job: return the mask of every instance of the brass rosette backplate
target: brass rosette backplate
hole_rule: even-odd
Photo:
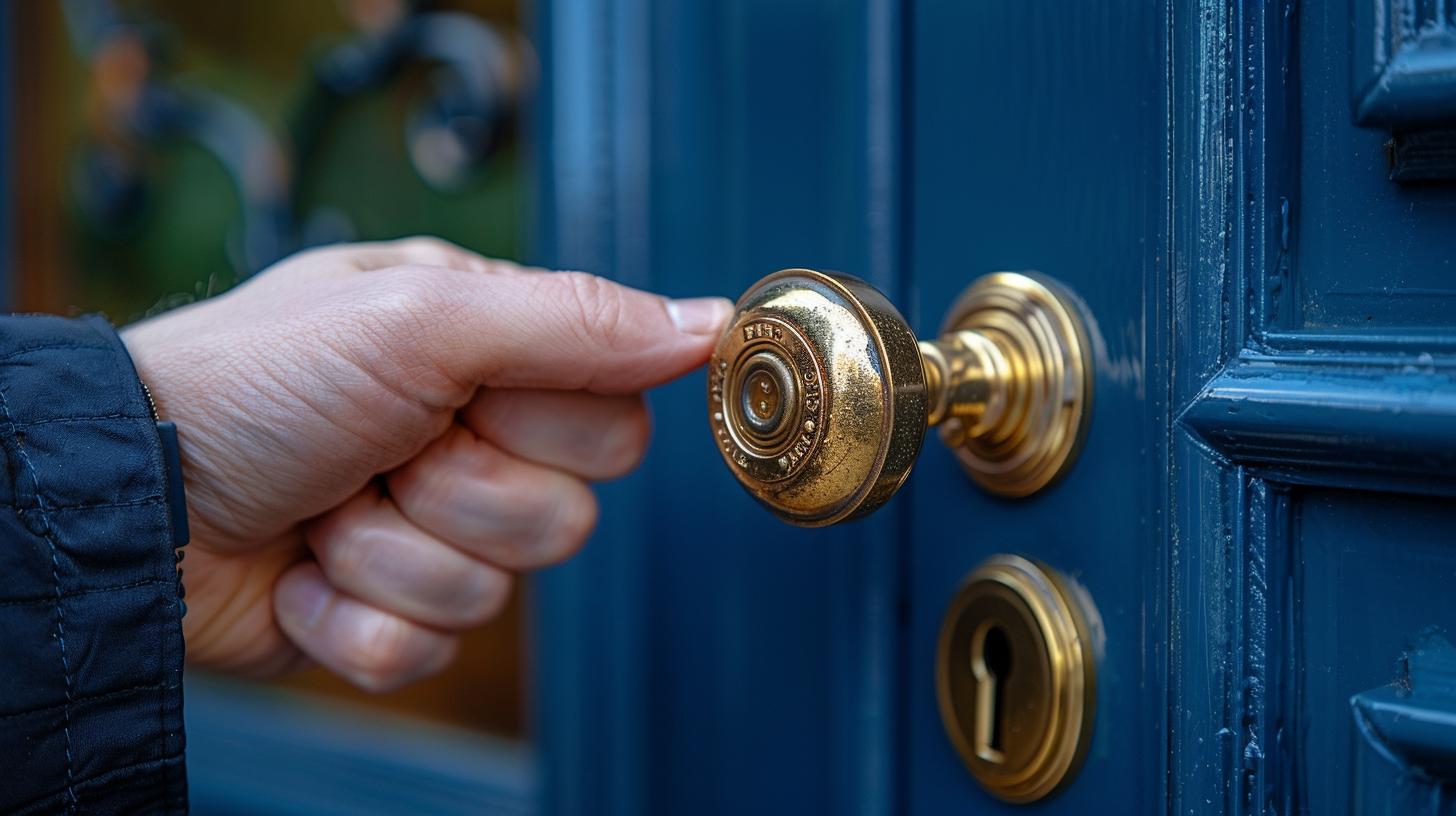
[[[1093,381],[1088,332],[1071,294],[1054,281],[1039,275],[1015,272],[998,272],[978,278],[953,305],[942,328],[941,338],[968,332],[989,344],[991,356],[996,358],[988,401],[973,423],[952,415],[940,424],[940,436],[974,480],[990,492],[1011,497],[1024,497],[1043,489],[1064,474],[1081,450],[1091,412]]]

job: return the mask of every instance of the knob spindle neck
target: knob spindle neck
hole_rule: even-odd
[[[962,330],[948,333],[936,339],[918,342],[925,371],[929,408],[927,424],[934,427],[952,418],[960,419],[966,433],[975,436],[984,435],[1001,423],[1007,412],[1014,381],[1010,374],[1012,367],[1005,352],[983,333],[973,330]]]

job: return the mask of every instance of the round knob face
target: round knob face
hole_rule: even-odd
[[[925,378],[913,332],[892,305],[869,285],[848,276],[792,268],[761,279],[740,298],[735,316],[710,360],[708,408],[715,439],[727,465],[745,488],[784,520],[804,526],[827,525],[868,513],[886,501],[906,478],[924,437],[927,413]]]

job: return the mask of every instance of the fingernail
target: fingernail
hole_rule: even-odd
[[[328,605],[329,591],[321,578],[316,574],[311,574],[305,571],[296,571],[281,578],[275,589],[275,600],[279,613],[288,617],[304,628],[313,628]]]
[[[732,314],[733,307],[730,301],[717,297],[703,297],[686,299],[670,300],[667,305],[668,312],[676,328],[681,333],[695,335],[715,335],[722,331],[723,326]]]

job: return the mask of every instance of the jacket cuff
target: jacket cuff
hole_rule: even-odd
[[[0,812],[186,812],[186,783],[183,765],[181,589],[173,515],[181,506],[180,473],[174,460],[170,473],[180,492],[173,496],[162,436],[126,349],[110,325],[99,316],[76,319],[0,316],[0,442],[6,466],[0,477],[0,667],[0,756],[8,783],[0,787]]]

